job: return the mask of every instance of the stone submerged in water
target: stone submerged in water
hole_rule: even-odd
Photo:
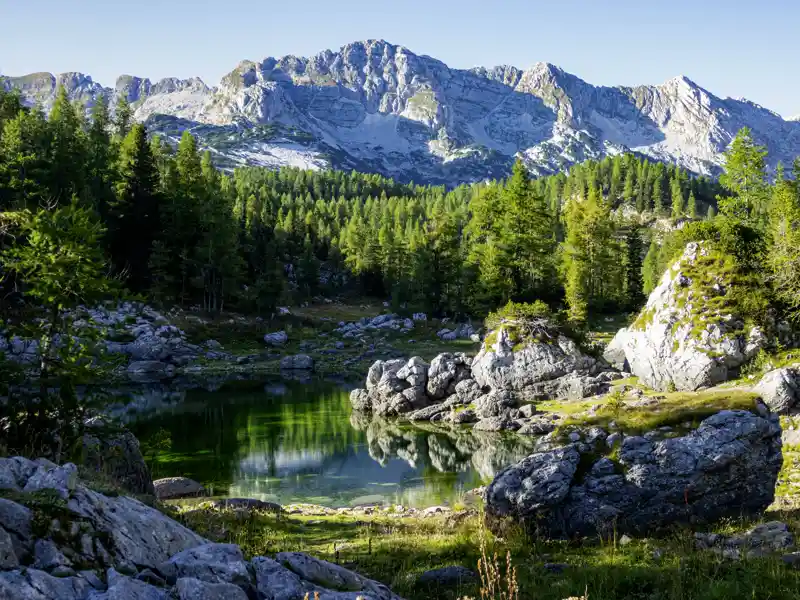
[[[782,463],[780,423],[776,415],[759,416],[748,411],[725,410],[703,420],[697,429],[684,436],[653,441],[645,437],[629,436],[621,444],[617,460],[595,457],[606,441],[598,440],[594,448],[581,442],[534,454],[499,473],[487,490],[486,511],[488,525],[495,531],[502,530],[507,521],[521,522],[528,532],[554,538],[568,538],[616,532],[639,536],[660,532],[675,524],[708,524],[727,517],[760,514],[773,502],[775,485]]]

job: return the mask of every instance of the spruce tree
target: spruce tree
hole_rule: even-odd
[[[145,291],[149,282],[149,264],[152,245],[160,230],[159,209],[160,200],[158,192],[159,180],[144,125],[135,124],[121,144],[117,166],[117,181],[114,188],[115,196],[109,207],[109,229],[110,251],[113,263],[118,273],[126,274],[129,287],[135,291]]]

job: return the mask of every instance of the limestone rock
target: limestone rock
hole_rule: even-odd
[[[19,560],[16,554],[13,541],[10,534],[2,527],[0,527],[0,570],[6,570],[13,569],[19,566]]]
[[[68,463],[62,466],[39,466],[30,476],[24,486],[23,492],[28,493],[33,493],[44,490],[53,490],[60,496],[65,499],[69,497],[70,493],[75,489],[78,479],[77,468],[73,463]]]
[[[134,499],[125,496],[108,497],[79,485],[71,496],[67,506],[73,513],[89,521],[96,531],[102,531],[108,534],[111,544],[109,550],[114,556],[121,557],[139,567],[154,568],[178,552],[206,543],[204,539],[158,511]]]
[[[479,386],[496,390],[506,390],[541,399],[550,398],[567,398],[567,394],[560,391],[559,380],[566,377],[593,376],[603,371],[604,367],[595,359],[583,353],[574,341],[562,334],[547,321],[525,322],[505,321],[489,336],[472,363],[472,376]],[[516,339],[518,329],[537,328],[538,337],[520,340]]]
[[[619,467],[612,472],[605,468],[581,470],[586,475],[578,476],[579,465],[585,460],[595,460],[591,446],[579,443],[532,455],[498,474],[487,490],[487,520],[491,527],[502,528],[505,519],[520,520],[529,529],[551,537],[564,538],[615,531],[636,537],[660,531],[674,524],[694,524],[711,523],[726,517],[759,514],[773,501],[775,483],[782,464],[780,424],[776,415],[759,416],[748,411],[725,410],[703,420],[697,429],[684,436],[655,441],[631,435],[623,440],[619,453]]]
[[[680,391],[692,391],[725,381],[767,344],[767,340],[758,327],[746,332],[740,316],[713,307],[712,300],[725,297],[729,293],[730,283],[722,268],[718,275],[713,275],[715,284],[695,283],[702,276],[708,279],[708,271],[715,269],[720,258],[706,243],[691,242],[687,245],[682,255],[666,272],[650,296],[645,307],[631,327],[619,331],[610,345],[611,351],[607,353],[611,360],[619,363],[621,352],[625,355],[630,371],[649,387],[663,391],[673,387]]]
[[[11,600],[88,600],[92,589],[88,582],[82,578],[74,577],[58,578],[50,575],[43,571],[31,568],[26,569],[0,572],[0,598]]]
[[[464,353],[444,353],[439,355],[432,360],[428,374],[427,393],[433,399],[441,399],[455,392],[455,387],[461,382],[471,378],[470,373],[471,360]]]
[[[338,565],[314,558],[306,554],[294,552],[281,552],[276,557],[277,562],[281,564],[305,580],[320,587],[341,592],[363,592],[373,597],[377,600],[401,600],[381,583],[363,577]]]
[[[162,574],[179,579],[185,577],[193,578],[210,583],[230,583],[240,585],[248,585],[250,581],[250,576],[240,548],[233,544],[226,544],[208,543],[185,550],[173,556],[165,563],[161,564],[158,568]]]
[[[752,391],[759,394],[770,409],[779,414],[794,414],[800,411],[800,365],[777,369],[766,373]]]
[[[248,600],[247,594],[239,587],[235,585],[227,583],[210,583],[193,578],[181,578],[177,580],[176,588],[178,600]]]
[[[121,574],[112,568],[108,570],[107,576],[108,584],[107,596],[108,600],[167,600],[167,592],[152,585],[126,576]]]
[[[288,334],[284,331],[281,331],[273,333],[265,334],[264,341],[267,345],[272,346],[281,346],[285,345],[288,341]]]
[[[313,598],[312,585],[302,580],[299,576],[276,561],[265,557],[258,557],[251,560],[255,571],[256,585],[257,589],[263,596],[277,600],[293,600],[297,598],[303,598],[305,594],[311,592],[310,596]]]

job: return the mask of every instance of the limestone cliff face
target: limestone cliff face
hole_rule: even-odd
[[[0,79],[3,87],[19,89],[27,103],[51,107],[58,83],[66,86],[71,98],[90,105],[102,93],[115,98],[122,94],[134,105],[136,118],[149,123],[151,129],[173,138],[189,127],[216,151],[223,166],[250,164],[350,168],[376,171],[399,179],[451,184],[505,175],[515,157],[521,155],[535,174],[555,172],[583,160],[631,150],[706,174],[716,172],[722,163],[722,153],[741,126],[750,126],[757,140],[770,148],[770,159],[787,161],[800,152],[800,124],[745,100],[720,99],[683,76],[657,86],[619,87],[594,86],[548,63],[537,63],[525,71],[511,66],[462,70],[379,39],[348,44],[335,52],[327,50],[309,58],[289,56],[240,63],[213,89],[198,79],[157,81],[122,75],[113,88],[105,88],[78,72],[55,76],[45,73]]]

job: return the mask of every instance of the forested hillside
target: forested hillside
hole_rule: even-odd
[[[131,290],[167,305],[200,305],[211,313],[226,308],[268,315],[278,303],[349,293],[389,298],[395,307],[418,308],[436,313],[483,315],[508,300],[544,299],[556,307],[568,307],[573,321],[585,321],[588,312],[636,310],[664,264],[658,256],[662,235],[688,221],[714,217],[718,198],[738,191],[734,183],[695,177],[678,168],[627,155],[583,163],[562,174],[531,180],[520,162],[509,179],[455,188],[403,185],[377,175],[246,167],[227,174],[214,169],[210,152],[202,153],[192,135],[185,131],[176,148],[132,121],[128,105],[117,106],[112,120],[107,103],[98,101],[88,121],[61,89],[48,119],[38,110],[23,108],[17,95],[0,95],[0,206],[5,216],[4,246],[22,242],[13,226],[24,212],[48,211],[58,206],[94,220],[103,230],[103,248],[111,270]],[[8,291],[25,284],[8,271],[3,284]],[[763,195],[771,194],[762,167]]]

